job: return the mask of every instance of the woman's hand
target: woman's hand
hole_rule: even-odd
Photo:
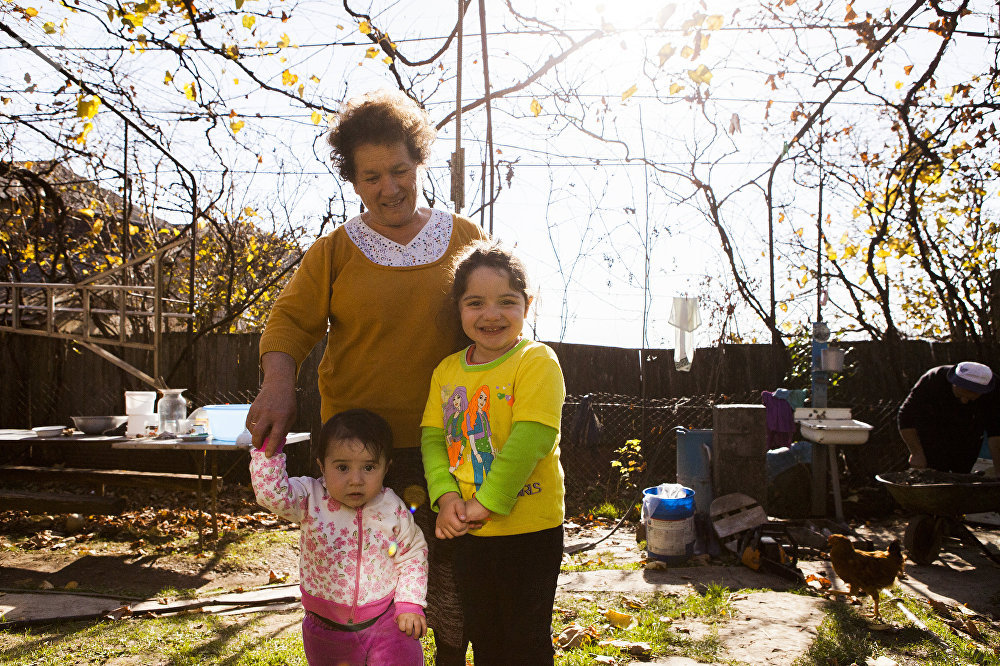
[[[295,420],[297,409],[295,391],[295,379],[296,365],[292,356],[283,352],[268,352],[261,357],[261,366],[264,372],[264,379],[260,390],[249,411],[245,425],[252,435],[252,444],[254,448],[265,447],[265,454],[269,459],[278,451]]]
[[[435,528],[435,535],[440,539],[449,539],[464,535],[468,529],[466,521],[466,504],[457,492],[447,492],[438,499],[439,511]]]
[[[398,628],[412,638],[420,638],[425,634],[427,626],[425,616],[415,613],[401,613],[396,619]]]
[[[480,529],[489,519],[492,513],[481,504],[477,498],[474,496],[465,503],[465,508],[466,520],[468,524],[468,529]]]

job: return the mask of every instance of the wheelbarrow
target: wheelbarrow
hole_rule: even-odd
[[[910,558],[918,564],[930,564],[938,557],[944,536],[950,535],[959,537],[967,546],[980,548],[993,563],[1000,564],[1000,557],[989,549],[964,524],[964,515],[1000,510],[1000,479],[983,477],[979,475],[950,473],[924,469],[887,473],[876,476],[902,508],[916,514],[909,522],[904,535],[904,545]]]

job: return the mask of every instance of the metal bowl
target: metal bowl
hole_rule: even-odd
[[[81,431],[87,434],[102,434],[109,430],[112,430],[127,422],[128,416],[73,416],[72,419],[76,428]]]

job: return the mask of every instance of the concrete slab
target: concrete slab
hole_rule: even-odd
[[[606,570],[564,573],[559,576],[558,593],[594,591],[632,593],[672,592],[679,593],[692,586],[699,589],[715,583],[733,590],[744,588],[769,588],[779,590],[790,590],[794,585],[791,581],[780,577],[755,571],[743,566],[701,566],[697,567],[676,567],[665,570]]]

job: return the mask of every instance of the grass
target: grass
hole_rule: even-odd
[[[904,606],[929,629],[930,633],[916,626],[883,594],[880,611],[884,621],[894,627],[887,631],[872,630],[869,618],[862,617],[857,608],[843,604],[833,604],[819,628],[817,639],[806,654],[795,662],[795,666],[826,666],[830,664],[865,663],[867,659],[885,656],[901,664],[919,664],[933,666],[950,666],[957,663],[1000,665],[1000,657],[992,650],[967,638],[965,634],[954,630],[925,604],[912,598],[903,598]],[[996,645],[1000,635],[989,622],[977,622],[976,626],[983,635],[986,645]],[[864,609],[870,613],[872,607],[869,599]],[[892,591],[896,597],[901,597],[897,588]]]
[[[710,586],[702,594],[694,593],[684,596],[657,594],[643,598],[644,608],[635,608],[629,603],[635,599],[611,594],[596,594],[576,595],[560,598],[554,618],[554,630],[557,635],[571,623],[589,627],[597,634],[597,639],[579,647],[557,652],[556,664],[568,666],[581,666],[595,663],[594,656],[605,656],[624,659],[621,648],[609,645],[600,646],[600,642],[612,640],[649,644],[652,656],[679,655],[703,661],[713,661],[719,657],[721,649],[715,625],[728,619],[731,610],[729,589],[719,586]],[[696,618],[709,626],[704,636],[694,636],[673,630],[672,624],[681,618],[688,620]],[[615,627],[606,616],[607,611],[614,611],[635,617],[632,624],[624,628]]]

